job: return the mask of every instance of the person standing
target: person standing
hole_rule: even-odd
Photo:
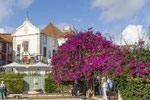
[[[103,94],[102,91],[103,93],[102,88],[101,86],[103,85],[101,85],[102,81],[100,77],[101,76],[97,76],[98,86],[97,90],[98,88],[98,94],[101,95]]]
[[[103,79],[103,86],[102,84],[103,92],[103,97],[106,99],[104,100],[108,100],[107,96],[107,92],[108,84],[105,77]]]
[[[78,92],[79,85],[76,79],[75,81],[74,88],[75,94],[78,98],[77,90]]]
[[[1,89],[1,100],[2,100],[3,97],[4,99],[5,100],[6,98],[6,87],[4,83],[4,81],[1,81],[0,87]]]
[[[112,80],[108,78],[107,81],[109,90],[112,91],[113,89],[113,80]]]
[[[113,90],[113,80],[108,78],[107,80],[109,92],[108,95],[110,99],[110,94]],[[114,98],[114,96],[111,97]]]

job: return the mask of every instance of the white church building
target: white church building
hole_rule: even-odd
[[[65,40],[64,36],[68,34],[66,33],[72,34],[73,32],[69,26],[65,27],[64,30],[65,31],[60,31],[57,27],[50,22],[45,28],[41,29],[40,29],[34,25],[29,21],[28,17],[26,17],[26,19],[21,26],[20,26],[14,30],[11,36],[13,40],[13,63],[3,66],[8,72],[20,73],[33,74],[33,73],[44,74],[51,72],[51,67],[49,62],[51,61],[50,58],[57,52],[58,46],[65,42]],[[45,63],[47,64],[44,64]]]
[[[66,34],[66,33],[61,31],[55,26],[51,23],[48,24],[45,28],[41,29],[40,29],[34,25],[29,21],[28,16],[25,21],[24,21],[22,25],[15,29],[12,34],[13,44],[13,60],[15,61],[20,60],[27,60],[31,58],[33,56],[37,56],[36,60],[37,59],[39,60],[44,59],[46,62],[57,50],[58,45],[62,45],[60,44],[64,42],[64,37]],[[25,59],[24,58],[25,56]]]

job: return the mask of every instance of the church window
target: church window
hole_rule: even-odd
[[[24,52],[28,52],[28,45],[29,45],[27,40],[26,42],[25,40],[24,45]]]
[[[46,44],[47,44],[47,36],[44,35],[43,38],[43,43]]]
[[[56,46],[56,39],[53,39],[53,45]]]
[[[20,45],[17,45],[17,56],[20,56]]]

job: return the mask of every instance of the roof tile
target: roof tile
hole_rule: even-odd
[[[54,25],[50,22],[43,30],[42,28],[42,31],[45,35],[55,38],[57,38],[63,37],[68,34],[64,32],[62,32]]]
[[[9,33],[0,33],[0,38],[8,42],[12,42],[11,34]]]

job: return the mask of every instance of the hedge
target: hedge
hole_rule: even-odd
[[[54,79],[49,78],[45,78],[45,82],[44,87],[45,92],[50,93],[55,92],[57,88],[58,85],[57,84]]]
[[[150,98],[150,82],[138,81],[132,80],[134,81],[127,81],[119,85],[119,89],[122,97],[123,99],[124,100],[138,100],[136,99],[141,100],[149,100]]]
[[[22,93],[23,91],[24,84],[24,80],[22,79],[0,79],[0,81],[4,81],[4,85],[5,84],[7,88],[7,92],[10,93]]]
[[[8,73],[0,72],[0,78],[3,79],[20,79],[25,78],[23,77],[27,74],[21,73]]]

